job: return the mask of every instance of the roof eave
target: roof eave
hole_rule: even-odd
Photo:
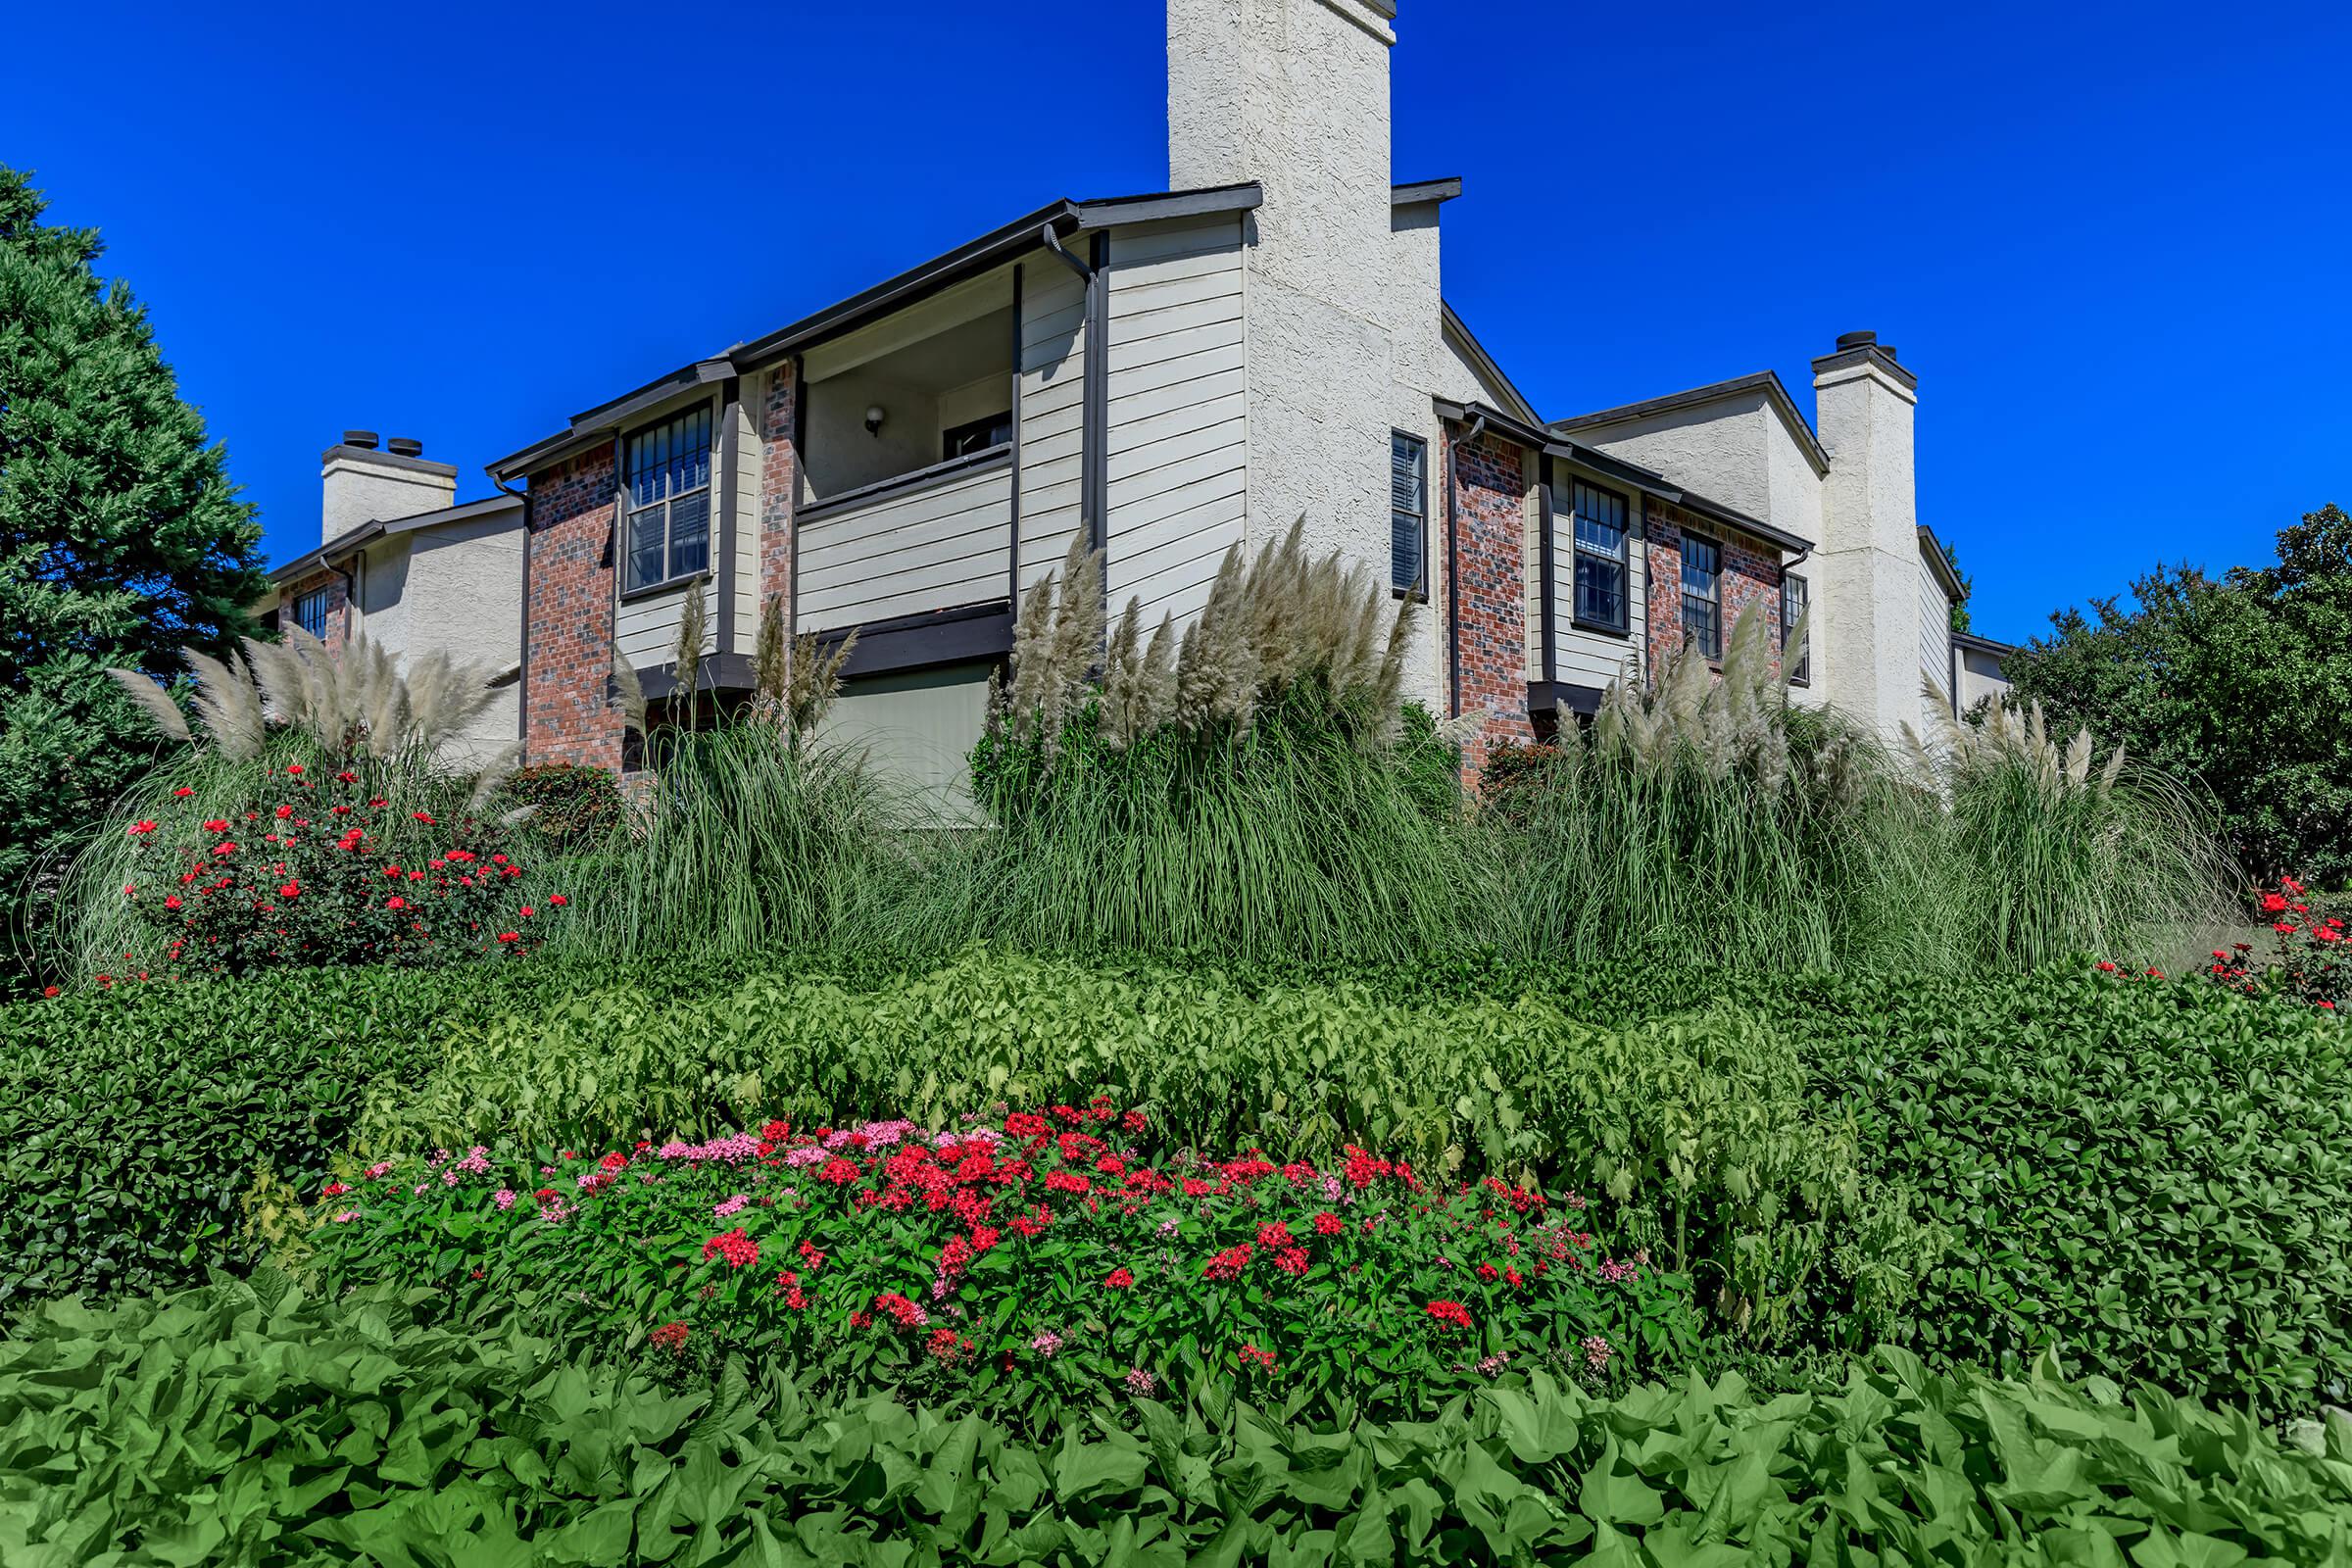
[[[1060,236],[1110,227],[1253,210],[1264,202],[1262,185],[1252,182],[1196,190],[1085,200],[1059,199],[982,236],[786,326],[656,379],[638,390],[574,417],[567,428],[490,464],[487,471],[502,482],[544,466],[615,433],[618,421],[684,389],[759,369],[921,295],[985,270],[1043,244],[1048,229]]]
[[[1830,456],[1776,371],[1768,369],[1634,403],[1548,422],[1550,428],[1565,432],[1617,423],[1723,400],[1760,389],[1819,476],[1828,474]]]
[[[1619,479],[1660,500],[1771,544],[1788,554],[1809,555],[1815,547],[1812,542],[1730,507],[1687,491],[1655,471],[1563,437],[1545,427],[1535,425],[1486,406],[1436,399],[1435,408],[1443,418],[1463,423],[1483,417],[1491,428],[1519,443],[1601,474]]]
[[[1967,588],[1959,579],[1939,539],[1929,525],[1919,524],[1915,529],[1924,554],[1947,598],[1954,604],[1964,603],[1968,597]]]

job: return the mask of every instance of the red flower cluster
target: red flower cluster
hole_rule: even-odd
[[[322,785],[296,765],[254,772],[252,806],[188,826],[144,817],[129,829],[142,874],[123,890],[157,950],[152,966],[170,973],[239,973],[276,965],[357,962],[423,963],[527,946],[517,934],[496,937],[525,906],[502,884],[524,873],[482,839],[498,829],[472,820],[443,825],[428,812],[391,813],[386,801],[356,788],[361,774],[346,768]],[[165,897],[139,896],[148,884],[160,884]],[[333,830],[314,824],[314,814],[334,823]],[[194,792],[183,785],[173,799],[188,800]]]
[[[2352,938],[2342,918],[2313,911],[2302,884],[2289,876],[2259,900],[2263,912],[2271,917],[2276,946],[2267,959],[2257,959],[2251,944],[2237,943],[2229,950],[2214,949],[2205,972],[2211,981],[2250,997],[2269,991],[2307,1003],[2331,1013],[2352,990]]]
[[[729,1266],[740,1269],[758,1262],[759,1247],[741,1227],[710,1239],[703,1248],[703,1257],[707,1261],[715,1256],[722,1257]]]
[[[1469,1330],[1472,1326],[1471,1314],[1463,1303],[1448,1299],[1437,1299],[1429,1302],[1425,1308],[1427,1315],[1439,1325],[1452,1329]]]

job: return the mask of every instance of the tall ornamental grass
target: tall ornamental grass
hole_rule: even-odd
[[[2195,800],[2165,778],[2131,768],[2119,750],[2095,772],[2089,736],[2058,746],[2037,718],[1994,712],[1981,729],[1948,723],[1934,739],[1891,749],[1835,712],[1793,708],[1758,616],[1738,625],[1719,676],[1694,655],[1676,658],[1652,689],[1612,688],[1588,735],[1564,721],[1558,745],[1507,753],[1487,776],[1490,830],[1504,844],[1501,946],[1518,954],[1563,953],[1582,958],[1677,957],[1761,968],[1958,970],[1976,967],[2029,968],[2093,953],[2156,963],[2191,950],[2228,917],[2233,874]]]

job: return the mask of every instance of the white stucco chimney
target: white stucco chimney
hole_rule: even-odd
[[[1920,576],[1914,456],[1917,375],[1870,331],[1841,334],[1833,352],[1813,361],[1819,435],[1832,463],[1822,489],[1822,536],[1814,569],[1822,679],[1830,701],[1890,738],[1920,715]]]
[[[347,429],[341,442],[322,453],[322,544],[369,522],[399,519],[444,509],[455,503],[456,466],[424,460],[420,443],[405,439],[393,439],[388,450],[379,450],[375,432]]]
[[[1303,515],[1313,549],[1339,548],[1374,566],[1385,561],[1392,356],[1386,295],[1391,248],[1391,51],[1396,43],[1394,0],[1166,0],[1170,188],[1181,190],[1257,181],[1263,202],[1251,217],[1248,251],[1249,529],[1254,541]]]

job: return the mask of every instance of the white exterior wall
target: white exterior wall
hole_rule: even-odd
[[[1836,706],[1891,739],[1922,713],[1918,685],[1921,606],[1913,452],[1915,393],[1873,355],[1837,354],[1817,363],[1816,386],[1822,438],[1831,455],[1831,471],[1823,485],[1823,532],[1812,569],[1817,604],[1815,645],[1821,656],[1814,682]]]
[[[368,522],[395,520],[447,509],[455,498],[456,468],[452,466],[351,446],[336,446],[322,455],[321,481],[322,509],[321,543],[328,543]]]
[[[981,467],[956,471],[913,492],[903,491],[801,523],[797,570],[798,622],[801,632],[838,630],[924,612],[1001,601],[1008,595],[1013,476],[1008,460],[1001,457]]]
[[[1917,634],[1921,674],[1941,694],[1940,700],[1921,696],[1923,718],[1933,721],[1926,710],[1939,706],[1949,712],[1955,685],[1953,650],[1950,638],[1950,602],[1929,559],[1924,541],[1918,554],[1919,603]]]
[[[742,401],[724,415],[732,431],[735,468],[731,503],[722,519],[730,534],[720,542],[731,558],[734,592],[732,627],[734,649],[749,654],[754,647],[761,605],[761,577],[759,555],[760,510],[762,453],[753,412],[762,384],[756,378],[746,378],[742,384]]]
[[[1981,701],[1989,700],[1997,704],[2007,697],[2010,686],[1999,661],[1994,655],[1977,649],[1961,648],[1957,652],[1960,709],[1964,713]]]
[[[1485,382],[1445,332],[1442,291],[1442,204],[1434,201],[1391,209],[1385,316],[1391,324],[1386,428],[1418,436],[1428,444],[1425,561],[1426,603],[1414,612],[1407,644],[1404,695],[1441,718],[1448,710],[1445,610],[1448,594],[1444,432],[1433,402],[1502,404],[1507,395]],[[1383,530],[1389,524],[1388,453],[1383,449],[1379,473],[1383,486],[1372,512]],[[1376,543],[1378,581],[1390,580],[1389,544],[1385,535]]]
[[[1140,601],[1146,627],[1167,614],[1181,622],[1200,612],[1227,551],[1245,539],[1248,507],[1249,403],[1245,355],[1243,224],[1236,215],[1115,230],[1109,247],[1106,601],[1116,614],[1132,599]]]
[[[1039,577],[1057,568],[1083,521],[1083,394],[1086,342],[1085,288],[1073,271],[1056,260],[1045,259],[1022,263],[1018,407],[1019,583],[1024,594]]]
[[[437,650],[505,681],[466,733],[474,755],[485,757],[517,742],[519,718],[519,683],[511,677],[518,672],[522,647],[523,598],[522,571],[523,531],[517,515],[480,519],[412,532],[406,585],[408,661]]]
[[[1246,530],[1251,544],[1279,534],[1303,515],[1308,546],[1387,577],[1389,566],[1389,432],[1400,416],[1394,397],[1395,334],[1388,317],[1392,235],[1389,7],[1366,0],[1169,0],[1166,13],[1169,71],[1170,185],[1179,189],[1260,181],[1264,202],[1249,219],[1250,241],[1245,265],[1248,460]],[[1434,309],[1410,328],[1435,334]]]

